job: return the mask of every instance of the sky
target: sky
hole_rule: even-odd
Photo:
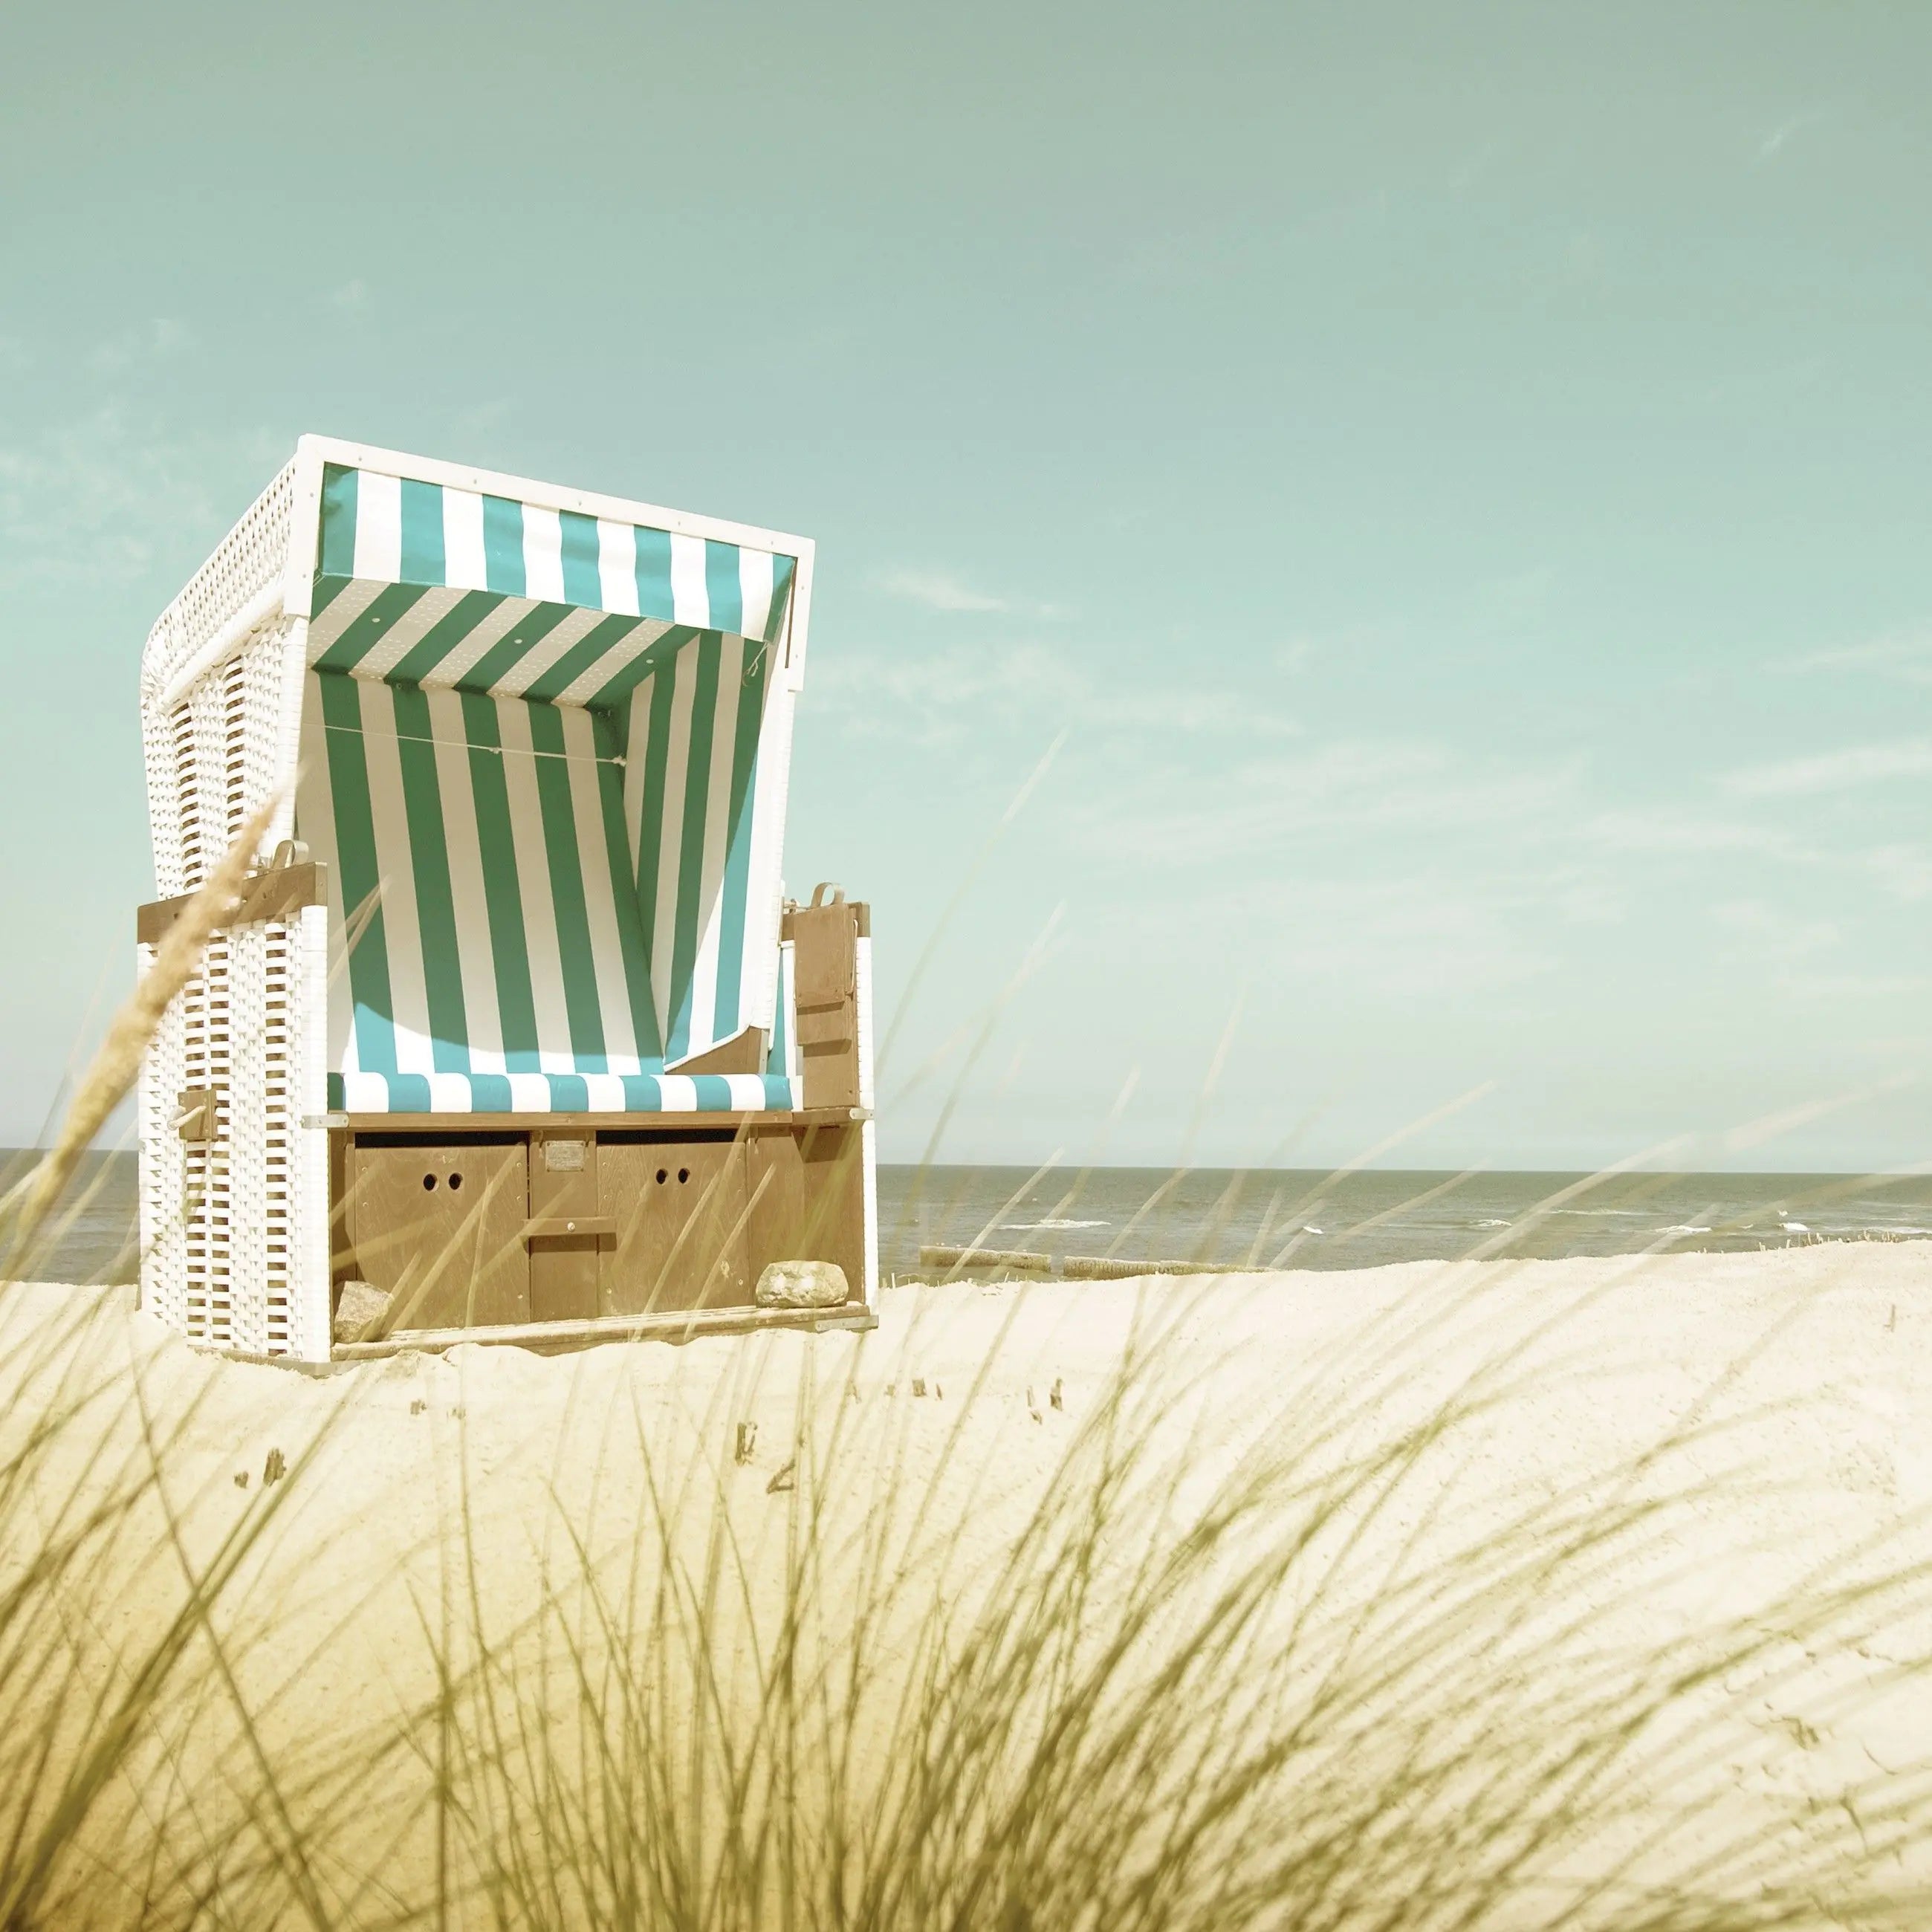
[[[1618,1162],[1854,1171],[1932,1162],[1932,8],[1870,4],[227,4],[0,8],[0,1141],[31,1141],[132,976],[134,906],[152,894],[135,681],[148,625],[309,430],[811,535],[819,559],[786,860],[793,890],[829,877],[872,903],[881,1006],[880,1148],[889,1159],[1585,1168]]]

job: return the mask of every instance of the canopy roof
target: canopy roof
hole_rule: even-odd
[[[308,653],[312,666],[367,678],[608,709],[700,632],[715,632],[772,645],[782,637],[797,565],[791,554],[344,464],[325,464]]]

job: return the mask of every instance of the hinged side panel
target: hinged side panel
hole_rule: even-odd
[[[787,916],[793,946],[794,1013],[802,1081],[802,1104],[808,1108],[850,1108],[862,1104],[857,997],[857,952],[860,908],[842,899],[799,907]]]
[[[274,1048],[268,1026],[269,928],[259,924],[233,927],[224,935],[229,956],[229,1060],[226,1109],[217,1118],[225,1130],[225,1184],[227,1211],[229,1347],[256,1355],[271,1353],[271,1304],[279,1300],[275,1325],[286,1346],[286,1281],[270,1256],[270,1113],[278,1097],[270,1092],[270,1057]]]
[[[296,1348],[299,1205],[304,1188],[296,1136],[302,1110],[294,1060],[300,1003],[322,1001],[326,976],[304,953],[302,911],[294,907],[281,916],[218,931],[198,970],[175,998],[143,1062],[140,1129],[143,1302],[194,1342],[250,1353],[278,1355]],[[197,677],[179,702],[144,718],[158,886],[170,897],[197,890],[259,810],[273,798],[278,807],[254,856],[259,863],[291,827],[297,720],[288,715],[290,694],[299,692],[302,624],[280,618],[252,632],[237,652]],[[213,1095],[214,1136],[184,1140],[177,1118],[182,1094],[200,1089]],[[313,1239],[326,1273],[326,1208]]]
[[[216,1137],[183,1144],[182,1205],[184,1275],[182,1330],[190,1340],[224,1348],[231,1346],[230,1240],[231,1220],[229,1186],[228,1106],[231,1070],[230,1020],[230,934],[218,932],[204,954],[201,966],[178,994],[183,1035],[182,1088],[209,1089],[216,1095]]]

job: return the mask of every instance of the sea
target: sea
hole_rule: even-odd
[[[1829,1240],[1932,1238],[1932,1176],[1766,1174],[1451,1172],[1388,1170],[1169,1170],[1111,1167],[1038,1176],[1025,1167],[881,1165],[878,1171],[881,1275],[927,1278],[952,1271],[934,1250],[975,1249],[1042,1258],[1028,1265],[1058,1270],[1070,1258],[1338,1270],[1415,1260],[1621,1256],[1646,1252],[1748,1251]],[[35,1272],[52,1278],[100,1283],[131,1280],[137,1272],[134,1157],[129,1153],[90,1154]],[[34,1156],[0,1150],[0,1178],[10,1182]]]
[[[1425,1260],[1613,1256],[1651,1252],[1740,1252],[1833,1240],[1932,1238],[1932,1177],[1802,1174],[1492,1172],[1157,1169],[1112,1167],[1041,1176],[1021,1167],[881,1167],[879,1171],[881,1270],[931,1275],[935,1250],[978,1248],[1044,1256],[1054,1269],[1071,1258],[1336,1270]]]

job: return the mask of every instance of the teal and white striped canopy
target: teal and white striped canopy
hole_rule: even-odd
[[[781,637],[796,567],[791,556],[530,504],[502,497],[334,464],[324,467],[318,562],[310,624],[310,664],[370,677],[602,708],[615,703],[699,632],[727,632],[769,646]]]
[[[796,560],[766,550],[331,463],[323,472],[297,801],[298,832],[328,866],[332,898],[331,1106],[361,1112],[617,1112],[788,1108],[796,1097],[784,1066],[776,919],[790,702],[773,664],[783,640]],[[667,1070],[752,1026],[775,1040],[766,1074],[688,1076]]]

